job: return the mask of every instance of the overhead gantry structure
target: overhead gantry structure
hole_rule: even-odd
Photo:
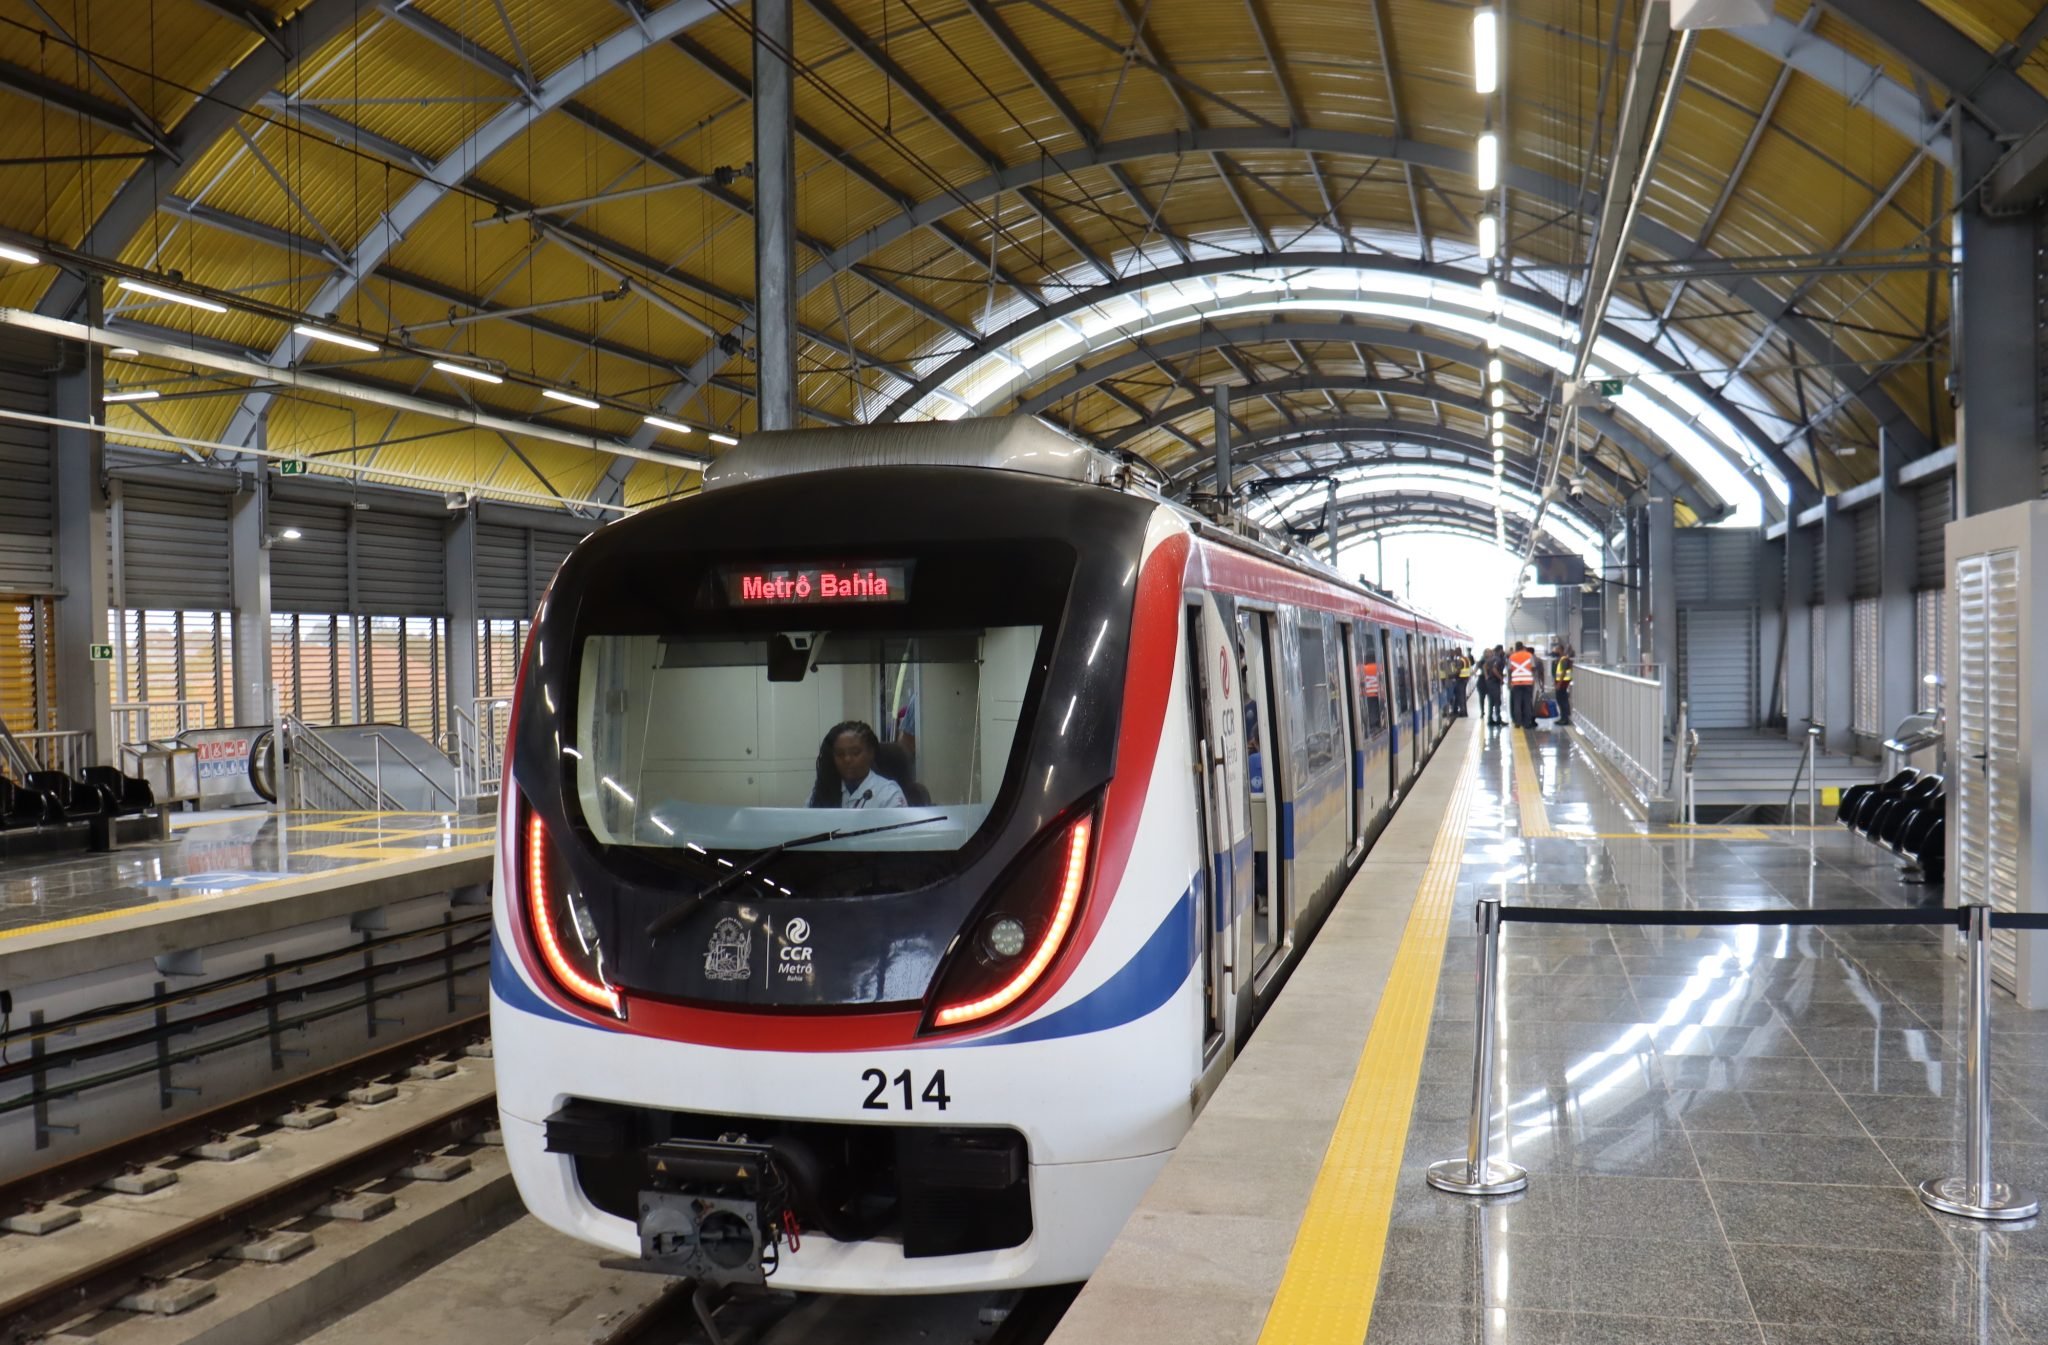
[[[1506,21],[1498,188],[1475,182],[1474,138],[1489,122],[1470,86],[1464,9],[1376,0],[1347,28],[1285,0],[1197,0],[1161,16],[1121,0],[971,0],[943,12],[903,0],[804,0],[786,45],[763,39],[754,10],[722,0],[572,0],[471,11],[398,0],[228,6],[178,0],[143,24],[66,27],[40,9],[0,30],[0,96],[20,106],[0,131],[0,239],[51,264],[0,268],[8,321],[82,324],[102,349],[113,437],[229,463],[240,449],[303,457],[321,470],[588,507],[632,507],[693,488],[696,464],[754,424],[760,388],[754,69],[765,59],[794,75],[784,126],[797,156],[791,296],[800,423],[1025,411],[1156,462],[1186,489],[1205,486],[1213,388],[1228,386],[1242,478],[1337,470],[1367,474],[1417,451],[1484,481],[1498,431],[1520,496],[1541,500],[1546,474],[1576,476],[1588,518],[1646,494],[1678,500],[1682,521],[1781,517],[1875,476],[1883,453],[1910,462],[1952,442],[1949,219],[1959,210],[2030,205],[2044,111],[2040,22],[2004,21],[1968,4],[1834,0],[1687,44],[1660,141],[1628,143],[1619,87],[1654,35],[1625,4],[1596,32],[1576,6],[1515,4]],[[1582,413],[1560,455],[1556,411],[1610,198],[1635,203],[1593,358],[1627,391]],[[1480,298],[1475,223],[1495,211],[1503,242],[1495,294]],[[202,300],[201,308],[119,287],[124,279]]]

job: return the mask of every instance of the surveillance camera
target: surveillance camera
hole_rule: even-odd
[[[1567,486],[1570,496],[1575,499],[1583,498],[1587,485],[1587,479],[1581,476],[1573,476],[1568,481]]]

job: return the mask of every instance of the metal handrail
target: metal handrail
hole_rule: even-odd
[[[387,747],[437,794],[448,801],[451,807],[459,809],[461,801],[436,781],[396,743],[380,732],[372,732],[367,735],[373,744],[373,776],[372,783],[380,802],[387,810],[392,806],[382,784],[381,749]]]
[[[182,699],[124,702],[116,702],[109,706],[111,723],[119,725],[124,715],[130,720],[116,736],[122,744],[138,744],[161,738],[175,737],[194,728],[192,710],[196,707],[205,707],[211,703],[203,699],[187,698]],[[176,728],[169,734],[153,733],[152,719],[157,711],[175,710],[177,714]]]
[[[58,771],[78,779],[86,766],[91,765],[91,734],[86,730],[41,730],[9,734],[17,746],[38,769]]]
[[[1662,757],[1664,742],[1664,682],[1587,663],[1576,663],[1573,681],[1573,723],[1594,748],[1616,765],[1645,802],[1665,792],[1668,779]]]
[[[336,790],[350,806],[368,811],[390,811],[389,804],[378,785],[322,739],[315,728],[296,716],[282,713],[279,719],[279,730],[283,740],[295,807],[303,809],[307,806],[304,790],[304,771],[306,762],[313,762],[324,783]]]

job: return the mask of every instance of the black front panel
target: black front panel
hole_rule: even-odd
[[[883,1237],[901,1242],[907,1258],[952,1255],[1018,1246],[1030,1238],[1029,1154],[1023,1134],[1008,1128],[863,1125],[706,1115],[575,1100],[545,1122],[546,1149],[573,1157],[579,1186],[594,1206],[625,1219],[636,1218],[639,1194],[648,1182],[648,1154],[676,1141],[725,1141],[736,1152],[766,1151],[802,1229],[849,1243]],[[725,1188],[715,1180],[698,1180],[701,1194],[720,1194]]]
[[[1136,568],[1150,503],[1109,490],[977,469],[887,468],[823,473],[722,490],[639,515],[595,533],[564,565],[537,620],[513,744],[514,775],[557,843],[613,982],[633,994],[704,1004],[823,1009],[917,1004],[954,936],[993,882],[1048,823],[1103,786],[1113,772]],[[749,661],[776,685],[869,647],[885,658],[913,638],[935,647],[959,629],[1036,630],[1009,758],[976,747],[986,815],[929,829],[952,834],[923,848],[905,840],[886,850],[796,847],[765,862],[755,875],[698,904],[693,896],[760,853],[758,845],[729,837],[692,848],[684,815],[641,809],[628,829],[589,813],[606,799],[592,790],[590,759],[629,750],[650,728],[627,711],[613,723],[577,714],[582,679],[601,677],[591,652],[609,638],[640,639],[639,657],[670,669]],[[801,793],[782,781],[771,800],[784,809],[803,806]],[[914,788],[883,820],[904,817],[920,803]],[[646,929],[683,903],[681,918],[656,937]],[[623,746],[584,740],[590,732],[623,734]],[[829,631],[820,651],[800,648],[811,631]],[[828,576],[837,601],[815,601]]]

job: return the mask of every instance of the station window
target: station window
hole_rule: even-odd
[[[0,721],[16,734],[56,728],[54,641],[50,636],[51,600],[45,597],[0,597]]]
[[[1881,735],[1880,675],[1881,667],[1879,598],[1855,599],[1851,609],[1853,661],[1852,690],[1852,731],[1859,735],[1875,738]]]
[[[201,610],[123,609],[109,614],[116,659],[116,732],[125,741],[173,737],[182,730],[221,726],[232,722],[233,682],[230,612]]]
[[[446,619],[441,617],[297,613],[272,616],[272,670],[283,710],[314,725],[379,722],[402,725],[438,742],[446,726]]]
[[[527,619],[496,618],[477,621],[477,690],[480,697],[493,698],[510,696],[515,687],[519,663],[531,622]]]

